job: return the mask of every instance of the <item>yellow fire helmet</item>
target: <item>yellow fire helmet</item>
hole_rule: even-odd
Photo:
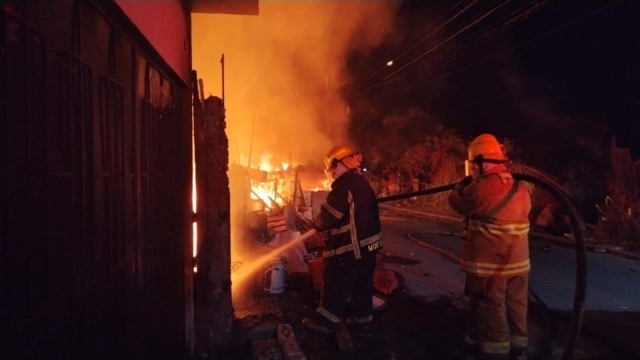
[[[324,159],[325,166],[325,170],[330,170],[336,166],[339,161],[355,153],[349,146],[345,145],[337,145],[330,149],[326,155]]]
[[[489,134],[482,134],[475,138],[471,143],[468,148],[468,160],[471,161],[476,160],[479,155],[482,155],[482,158],[486,160],[502,161],[506,161],[509,159],[503,154],[502,146],[493,135]]]

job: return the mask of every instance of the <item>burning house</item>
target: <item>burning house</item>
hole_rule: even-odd
[[[308,223],[319,213],[319,207],[328,192],[327,188],[328,184],[322,170],[316,169],[312,170],[302,165],[283,168],[275,168],[269,171],[232,164],[229,171],[230,181],[236,184],[233,188],[231,197],[234,204],[240,208],[236,213],[235,219],[237,227],[242,234],[239,241],[257,241],[265,243],[271,242],[278,233],[289,231],[304,231],[309,227]]]

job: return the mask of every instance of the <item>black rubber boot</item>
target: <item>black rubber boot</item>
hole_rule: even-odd
[[[335,332],[335,326],[333,326],[327,321],[325,322],[320,319],[316,317],[314,318],[307,317],[302,320],[302,326],[308,330],[315,333],[319,333],[329,335]]]
[[[525,349],[511,349],[510,354],[510,360],[527,360],[527,350]]]

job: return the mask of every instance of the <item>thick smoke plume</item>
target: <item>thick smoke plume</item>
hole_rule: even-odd
[[[221,53],[225,55],[225,102],[227,113],[227,131],[230,141],[230,163],[246,164],[251,150],[251,164],[258,168],[261,157],[269,156],[274,165],[291,160],[295,163],[318,162],[330,146],[337,142],[350,142],[345,136],[349,117],[347,106],[339,94],[340,87],[350,80],[345,71],[345,54],[356,46],[358,51],[365,51],[378,45],[391,28],[394,6],[393,2],[317,1],[260,1],[260,16],[193,14],[193,65],[204,82],[205,97],[211,94],[221,97],[222,89]]]
[[[346,54],[355,51],[365,53],[379,44],[390,29],[395,7],[394,2],[316,1],[260,1],[260,16],[192,14],[193,67],[203,80],[205,97],[211,95],[222,96],[222,81],[221,54],[224,54],[224,96],[229,144],[230,164],[248,165],[268,171],[287,166],[307,165],[311,162],[320,165],[327,150],[336,143],[351,143],[347,137],[349,114],[347,105],[340,95],[341,87],[350,80],[346,70]],[[256,260],[256,253],[243,253],[247,215],[242,199],[249,194],[241,176],[236,176],[230,171],[232,226],[232,262],[242,263],[246,269]],[[234,273],[234,294],[243,293],[243,288],[250,283]]]

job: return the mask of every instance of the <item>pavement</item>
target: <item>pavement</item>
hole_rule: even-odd
[[[282,294],[270,294],[257,286],[234,300],[235,340],[228,351],[211,358],[218,359],[308,359],[463,359],[473,346],[469,308],[463,297],[464,276],[456,263],[461,247],[459,217],[451,214],[426,212],[403,205],[381,204],[381,217],[383,222],[384,246],[378,256],[378,266],[393,270],[399,281],[398,287],[389,295],[377,294],[388,303],[387,307],[374,314],[374,324],[371,337],[362,338],[349,325],[344,326],[356,344],[355,351],[345,351],[336,337],[310,333],[300,325],[301,319],[314,313],[319,301],[319,294],[304,277],[289,278],[287,287]],[[639,359],[640,317],[640,262],[608,253],[589,252],[588,257],[588,282],[584,321],[581,335],[573,359]],[[529,359],[561,359],[566,347],[572,312],[573,299],[575,251],[564,242],[558,243],[546,238],[531,240],[532,273],[530,279],[532,291],[529,314]],[[293,357],[279,350],[276,338],[277,329],[284,324],[290,325],[300,350]]]
[[[640,258],[638,254],[623,251],[615,248],[587,245],[586,261],[587,267],[586,299],[584,305],[583,323],[581,328],[582,336],[601,343],[619,353],[620,358],[640,359],[640,344],[637,340],[640,336]],[[530,257],[532,265],[532,271],[530,275],[530,290],[544,308],[551,310],[555,318],[566,323],[573,317],[576,261],[576,252],[572,239],[553,236],[533,231],[530,237]],[[459,231],[460,217],[452,214],[428,212],[405,205],[391,205],[382,205],[388,211],[457,225],[458,229],[451,233],[441,232],[414,232],[408,236],[415,241],[420,241],[432,250],[440,253],[454,262],[460,257],[462,249]],[[457,241],[452,241],[444,235],[452,235]],[[558,347],[553,352],[558,355]]]

